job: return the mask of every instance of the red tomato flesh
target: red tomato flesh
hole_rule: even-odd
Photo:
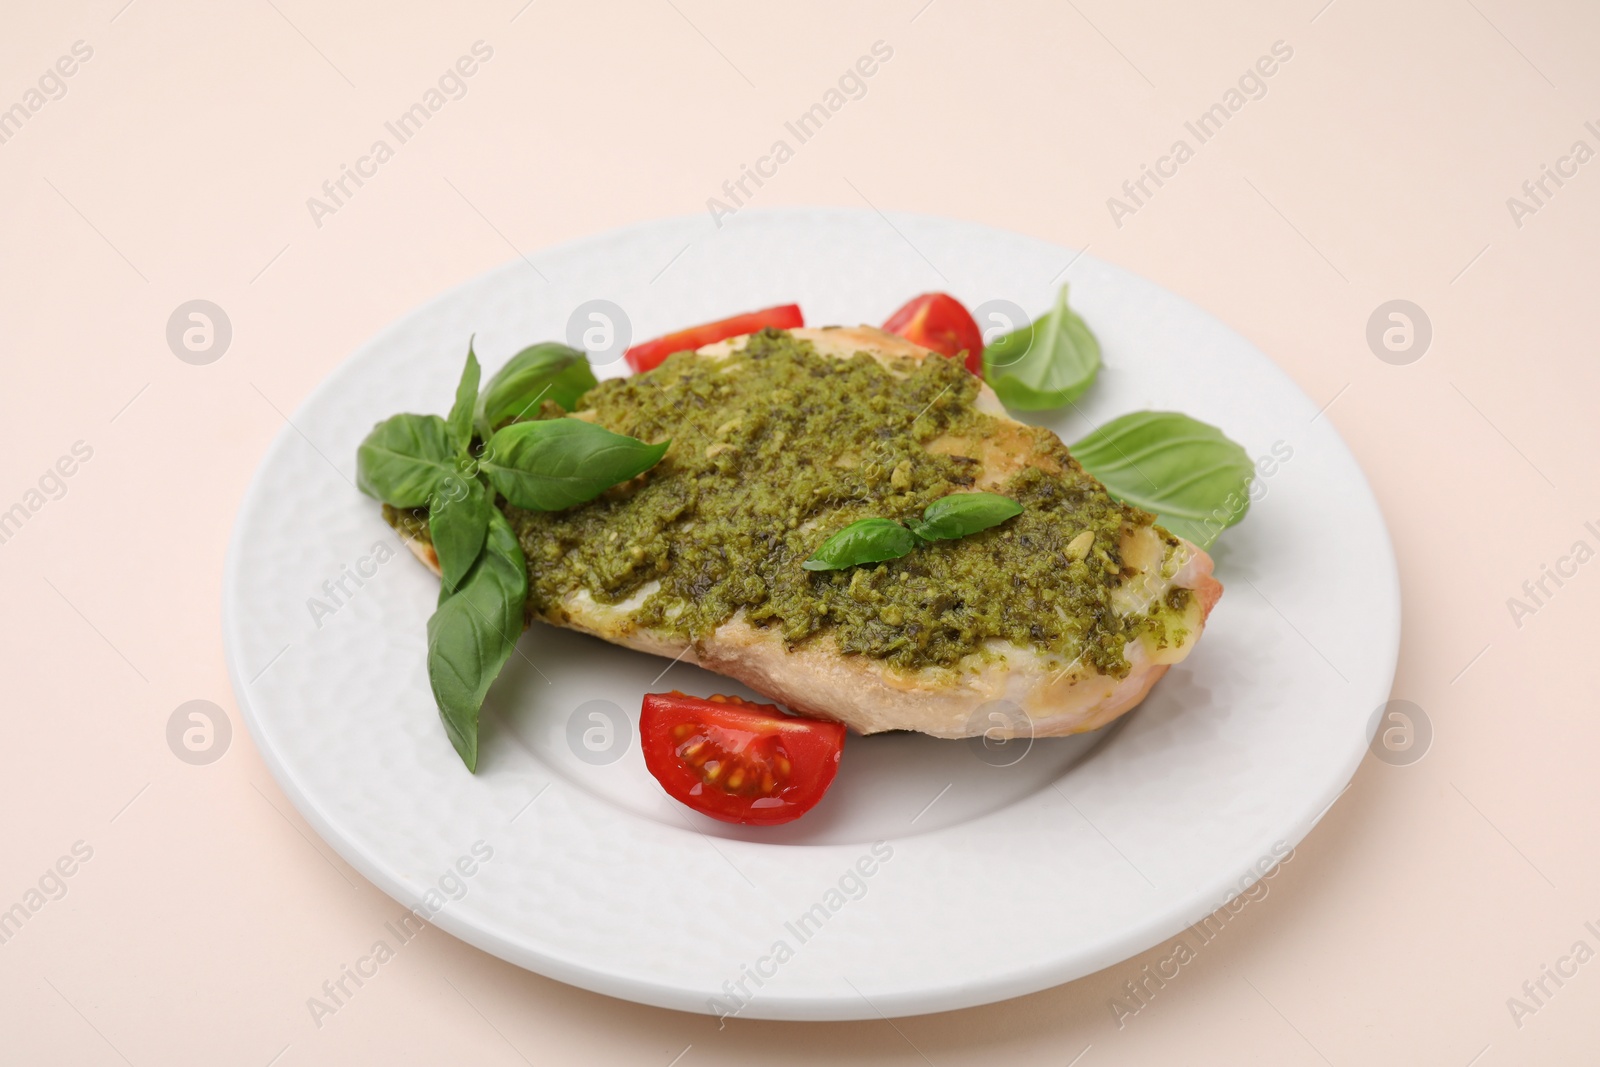
[[[625,354],[626,361],[637,372],[644,372],[655,368],[670,355],[680,351],[691,350],[726,339],[756,332],[764,328],[793,329],[805,325],[799,305],[789,304],[759,310],[677,332],[630,347]]]
[[[894,313],[883,325],[882,329],[951,358],[957,358],[965,351],[965,366],[974,374],[981,376],[983,344],[981,331],[972,316],[960,301],[945,293],[927,293],[914,298]]]
[[[842,724],[788,716],[774,706],[721,695],[700,699],[676,692],[645,695],[639,723],[645,765],[671,797],[703,814],[727,822],[754,825],[776,825],[794,821],[816,805],[835,777],[846,733]]]

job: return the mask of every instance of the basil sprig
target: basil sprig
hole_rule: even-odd
[[[921,520],[909,526],[887,518],[867,518],[850,524],[829,537],[813,555],[802,563],[802,568],[813,571],[836,570],[867,563],[880,562],[905,556],[920,544],[943,539],[954,540],[991,528],[1021,513],[1023,508],[1017,501],[996,494],[976,492],[950,494],[932,503],[925,509]]]
[[[395,508],[428,508],[428,529],[441,570],[440,600],[428,626],[428,678],[448,736],[469,771],[477,770],[479,717],[488,689],[512,653],[523,629],[528,583],[526,559],[510,523],[496,505],[497,494],[519,508],[554,511],[585,502],[655,466],[671,442],[651,445],[572,417],[519,423],[548,397],[570,411],[595,380],[582,354],[559,344],[536,345],[522,351],[479,392],[480,369],[471,344],[449,416],[399,414],[379,423],[358,448],[358,487]]]
[[[1102,360],[1099,343],[1082,318],[1068,307],[1068,286],[1062,285],[1054,308],[1032,323],[1004,335],[987,345],[983,354],[984,377],[1006,407],[1019,410],[1042,410],[1059,407],[1076,400],[1093,384]]]

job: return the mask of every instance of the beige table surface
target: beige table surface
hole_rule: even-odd
[[[485,0],[449,5],[248,0],[101,0],[7,8],[0,18],[0,109],[22,104],[0,147],[1,508],[27,511],[0,546],[4,743],[0,750],[0,906],[29,912],[0,947],[0,1061],[9,1064],[795,1064],[808,1062],[935,1064],[1584,1064],[1600,1062],[1600,965],[1575,943],[1600,950],[1595,615],[1600,599],[1596,320],[1600,218],[1600,6],[1484,0],[979,4],[971,0],[761,5],[714,0]],[[713,1019],[632,1005],[541,979],[429,929],[319,1028],[305,1001],[368,945],[397,907],[335,856],[292,810],[243,729],[225,674],[218,622],[223,549],[245,483],[288,412],[361,341],[424,300],[516,254],[635,221],[696,212],[879,40],[894,57],[754,198],[756,204],[861,204],[972,219],[1093,251],[1203,305],[1260,346],[1320,402],[1363,464],[1392,528],[1406,617],[1395,695],[1419,705],[1434,733],[1426,758],[1402,766],[1367,758],[1349,790],[1250,906],[1120,1027],[1112,1002],[1168,945],[1060,988],[989,1007],[905,1020],[806,1025]],[[314,220],[306,203],[479,40],[493,53],[436,116],[334,212]],[[1106,203],[1167,151],[1276,44],[1292,54],[1173,175],[1124,213]],[[178,360],[165,339],[172,310],[192,298],[214,301],[232,322],[232,344],[207,366]],[[180,762],[165,739],[172,711],[197,698],[226,708],[234,740],[211,765]],[[1373,310],[1398,298],[1423,308],[1433,339],[1420,360],[1383,362],[1365,339]],[[1533,602],[1522,589],[1550,567],[1567,572]]]

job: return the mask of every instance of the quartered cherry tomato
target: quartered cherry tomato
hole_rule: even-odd
[[[789,304],[759,310],[684,330],[632,346],[627,351],[624,358],[637,373],[653,369],[673,353],[694,349],[733,337],[753,333],[768,327],[787,330],[801,327],[805,324],[799,305]]]
[[[734,696],[694,697],[675,691],[644,696],[640,721],[640,734],[646,766],[671,797],[710,817],[729,822],[754,825],[777,825],[795,820],[816,805],[835,777],[845,737],[843,724],[788,716],[772,705],[753,703]]]
[[[884,330],[954,359],[965,351],[965,366],[974,374],[982,376],[983,339],[981,331],[972,316],[960,301],[945,293],[927,293],[914,298],[894,313],[883,325]]]

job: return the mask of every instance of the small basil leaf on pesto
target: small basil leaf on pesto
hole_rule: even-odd
[[[582,395],[597,384],[585,354],[564,344],[547,342],[529,346],[518,353],[489,380],[477,402],[475,418],[479,434],[485,440],[504,423],[536,415],[544,399],[552,400],[569,412],[575,410]]]
[[[1140,411],[1111,420],[1068,448],[1072,455],[1115,499],[1155,514],[1163,527],[1207,550],[1222,530],[1241,520],[1247,511],[1254,464],[1243,448],[1225,436],[1219,429],[1180,413]]]
[[[1094,381],[1101,363],[1100,345],[1082,318],[1068,307],[1068,285],[1062,285],[1054,308],[1033,322],[1000,337],[985,347],[983,356],[984,376],[1006,408],[1017,410],[1044,410],[1064,406],[1080,397]]]
[[[448,481],[435,497],[428,514],[429,535],[439,560],[443,588],[453,591],[477,559],[484,545],[492,508],[488,492],[477,478],[464,479],[459,476]]]
[[[435,415],[399,414],[379,423],[358,448],[357,484],[362,491],[400,509],[425,506],[448,478],[457,476],[454,464],[457,452],[445,421]]]
[[[1021,513],[1024,508],[1016,501],[1000,495],[984,492],[953,493],[939,499],[925,509],[922,520],[911,525],[911,531],[923,540],[957,539],[995,526]]]
[[[862,564],[890,560],[906,555],[916,547],[918,539],[905,525],[885,518],[868,518],[852,523],[830,536],[814,554],[801,564],[805,569],[815,571],[841,569]]]
[[[430,684],[448,737],[470,772],[477,770],[479,713],[489,688],[512,653],[523,628],[523,615],[527,592],[526,560],[516,537],[505,517],[492,509],[483,551],[455,592],[441,592],[441,601],[428,623],[427,666]]]
[[[457,452],[464,456],[469,454],[473,432],[473,416],[477,400],[481,369],[473,351],[472,341],[469,339],[469,347],[463,372],[458,383],[455,400],[446,421]]]
[[[588,501],[611,487],[632,478],[653,467],[665,453],[670,443],[649,444],[572,417],[532,422],[514,423],[494,433],[479,462],[491,485],[516,506],[531,510],[556,511]]]

